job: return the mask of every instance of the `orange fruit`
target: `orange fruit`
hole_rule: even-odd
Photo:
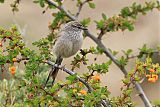
[[[9,71],[15,71],[16,69],[16,67],[15,66],[11,66],[9,69],[11,70]]]
[[[154,80],[158,80],[158,75],[157,74],[153,74],[152,77],[156,79]]]
[[[87,93],[85,90],[81,90],[80,93],[84,95],[88,94]]]
[[[153,72],[152,73],[156,71],[154,69],[150,69],[149,72]]]
[[[154,78],[148,78],[148,81],[151,82],[156,82],[156,79]]]
[[[98,81],[100,80],[100,76],[98,74],[93,76],[92,75],[92,79]]]
[[[2,42],[0,42],[0,47],[2,47]]]
[[[83,85],[83,83],[81,82],[79,82],[79,87],[82,87]]]
[[[12,60],[13,62],[17,62],[17,58],[13,58]]]
[[[16,67],[15,66],[11,66],[9,69],[11,74],[14,75],[16,72]]]

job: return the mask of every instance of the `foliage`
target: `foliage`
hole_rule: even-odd
[[[63,10],[63,0],[54,0],[53,3],[48,0],[34,0],[34,4],[35,3],[39,4],[42,8],[51,9],[60,9],[52,14],[53,16],[53,21],[48,25],[50,32],[46,37],[39,40],[33,43],[34,46],[38,48],[38,52],[27,47],[26,46],[24,41],[16,26],[12,26],[9,30],[0,28],[0,69],[2,73],[9,71],[9,78],[7,81],[4,76],[3,79],[0,83],[0,90],[4,93],[0,93],[0,104],[3,106],[9,106],[18,107],[22,106],[35,107],[39,106],[46,107],[80,107],[84,106],[88,107],[99,106],[103,105],[104,106],[103,102],[106,102],[108,106],[113,107],[135,107],[135,103],[131,100],[131,96],[134,86],[133,88],[132,84],[139,83],[146,79],[150,82],[156,82],[160,73],[160,67],[158,63],[152,63],[152,54],[159,52],[159,47],[156,49],[148,48],[146,44],[141,48],[139,48],[139,55],[132,55],[133,50],[129,49],[125,51],[121,51],[125,54],[119,57],[116,61],[108,56],[110,59],[100,64],[96,62],[97,56],[91,64],[88,64],[88,58],[90,54],[96,55],[96,56],[105,54],[106,56],[106,51],[97,44],[97,47],[91,47],[88,49],[84,49],[79,52],[74,58],[71,62],[71,70],[75,70],[81,67],[82,63],[86,68],[86,72],[81,75],[77,74],[70,75],[66,77],[66,80],[57,82],[52,86],[44,86],[47,76],[48,72],[52,67],[45,62],[49,60],[54,62],[55,56],[50,52],[54,44],[57,33],[61,25],[73,19],[68,16],[68,11]],[[98,34],[98,43],[100,39],[101,40],[105,33],[110,32],[114,32],[119,30],[123,31],[128,29],[130,31],[134,31],[134,22],[136,19],[138,14],[141,13],[144,15],[149,11],[156,9],[160,10],[160,5],[158,1],[154,2],[146,2],[145,5],[134,3],[129,7],[124,7],[119,14],[109,18],[102,12],[102,19],[95,21],[97,27],[97,31],[101,33]],[[107,87],[102,85],[102,81],[101,76],[105,75],[109,70],[110,65],[115,62],[121,70],[126,66],[131,58],[137,58],[136,61],[135,66],[125,77],[122,81],[123,85],[121,89],[121,95],[117,97],[112,97],[110,92]],[[93,9],[97,7],[93,0],[77,0],[77,6],[79,9],[78,15],[77,13],[72,13],[72,15],[78,17],[82,7],[86,2],[89,7]],[[11,5],[13,12],[18,11],[18,6],[21,0],[15,0]],[[87,26],[93,21],[91,18],[81,19],[81,23],[85,26]],[[119,52],[108,49],[112,56],[112,57],[116,56]],[[21,70],[17,64],[21,64],[24,65],[25,69]],[[155,105],[159,106],[159,102],[155,100]],[[4,3],[6,0],[0,0],[0,3]],[[91,88],[86,87],[86,84],[90,86]],[[50,80],[48,84],[52,84]],[[84,34],[85,37],[89,35]],[[84,82],[80,81],[81,78]],[[8,65],[9,67],[5,66]]]

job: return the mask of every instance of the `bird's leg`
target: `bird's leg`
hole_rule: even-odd
[[[65,64],[60,67],[62,71],[65,67],[66,65],[66,64]]]
[[[55,68],[55,69],[59,69],[63,70],[64,69],[66,64],[62,66],[59,65],[60,68],[56,67]],[[53,86],[55,79],[53,79],[52,83],[52,87]]]

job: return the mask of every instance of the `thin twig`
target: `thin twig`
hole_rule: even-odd
[[[105,34],[103,29],[102,28],[98,36],[98,39],[101,40],[103,35]]]
[[[64,9],[63,5],[58,6],[56,3],[51,0],[46,0],[46,1],[49,5],[53,5],[54,6],[61,11],[63,11],[65,14],[66,12],[66,14],[69,18],[73,20],[74,19],[75,21],[76,18],[67,11],[65,10],[67,9]]]
[[[53,62],[49,61],[46,61],[46,63],[55,67],[62,70],[63,71],[64,71],[69,74],[72,75],[74,75],[76,73],[68,69],[63,66],[59,66]],[[92,92],[93,90],[93,88],[84,80],[77,75],[78,76],[76,76],[78,80],[84,84],[87,88],[89,92]],[[108,104],[103,100],[101,102],[104,107],[107,107]]]
[[[75,18],[77,19],[81,11],[83,6],[85,6],[83,5],[89,1],[87,0],[83,1],[83,2],[79,4],[78,12],[76,13]]]
[[[128,74],[126,69],[119,64],[117,58],[110,53],[110,52],[101,41],[102,40],[97,39],[96,36],[95,36],[88,30],[86,30],[85,33],[88,37],[92,39],[98,46],[104,50],[105,55],[111,59],[121,70],[124,74],[126,76]],[[149,100],[143,90],[139,83],[134,83],[135,86],[139,94],[139,95],[146,107],[152,107],[152,106]],[[68,17],[72,20],[76,20],[76,18],[65,10],[61,5],[61,7],[57,6],[57,7],[60,11],[64,11]],[[54,5],[56,8],[55,3],[52,3],[54,2],[50,0],[45,0],[52,5]]]

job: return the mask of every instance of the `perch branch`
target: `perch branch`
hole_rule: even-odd
[[[103,29],[102,28],[98,36],[98,39],[101,40],[103,35],[105,34]]]
[[[76,73],[62,66],[58,66],[58,65],[50,61],[47,61],[46,63],[55,67],[62,70],[63,71],[69,74],[69,75],[73,75]],[[93,90],[91,86],[86,82],[84,81],[86,80],[84,80],[77,75],[76,78],[86,86],[89,92],[92,92]],[[108,105],[103,99],[101,102],[104,107],[109,107],[106,105]]]
[[[102,40],[97,39],[96,36],[95,36],[88,30],[86,30],[85,33],[88,37],[92,39],[99,47],[103,49],[106,56],[108,57],[118,66],[125,76],[128,74],[126,69],[119,64],[117,58],[110,53],[110,52],[101,41]],[[152,106],[149,100],[143,90],[140,84],[138,83],[134,83],[135,86],[139,94],[139,95],[146,107],[152,107]],[[58,5],[57,7],[60,11],[64,11],[68,17],[72,20],[76,20],[76,18],[69,13],[61,6],[59,7]],[[50,0],[46,0],[49,4],[54,5],[56,7],[54,2]]]

